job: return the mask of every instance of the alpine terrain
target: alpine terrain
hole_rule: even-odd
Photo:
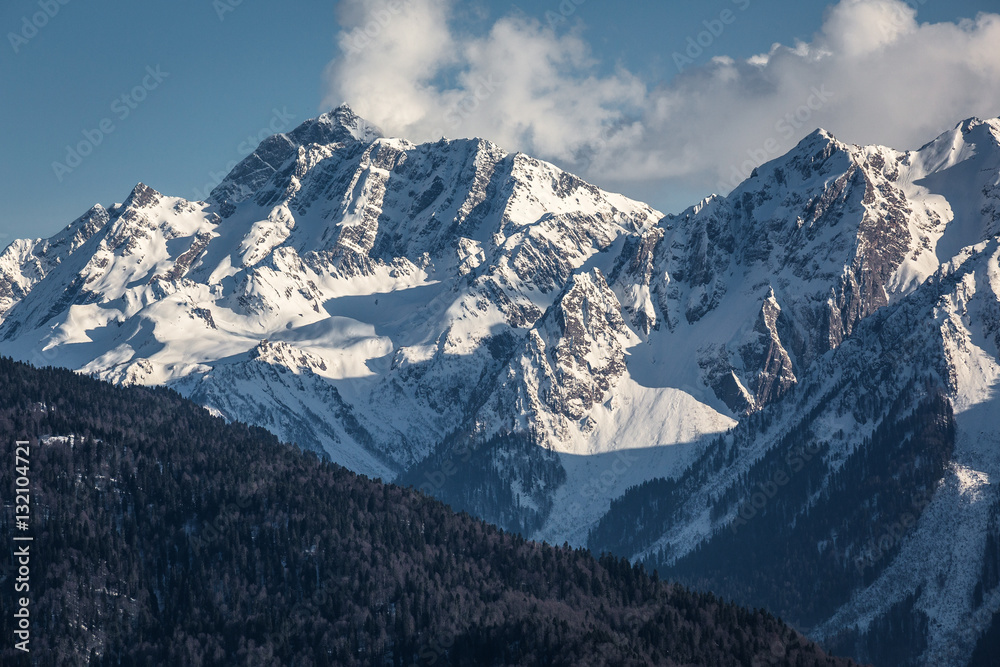
[[[642,561],[662,575],[771,611],[835,651],[882,665],[962,665],[989,660],[1000,630],[1000,398],[1000,120],[968,119],[915,152],[845,144],[819,129],[724,197],[713,196],[675,216],[600,189],[549,164],[475,138],[417,145],[383,135],[345,106],[264,141],[202,202],[186,201],[138,184],[122,204],[95,206],[53,238],[15,241],[0,256],[0,352],[37,365],[62,366],[122,385],[166,385],[228,420],[255,424],[364,475],[398,481],[530,538],[581,545]]]

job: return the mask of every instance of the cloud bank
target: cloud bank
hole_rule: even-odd
[[[582,0],[566,0],[539,19],[518,15],[504,17],[478,33],[457,28],[455,0],[341,0],[338,6],[340,55],[326,68],[326,106],[349,102],[359,114],[391,134],[422,142],[447,137],[479,136],[557,163],[601,185],[660,184],[665,189],[682,182],[688,191],[727,193],[758,164],[785,152],[816,127],[824,127],[845,141],[915,148],[968,116],[1000,116],[1000,15],[987,13],[959,23],[919,24],[915,8],[921,0],[842,0],[828,9],[822,26],[808,42],[773,46],[768,52],[743,60],[720,56],[698,66],[695,61],[725,30],[735,30],[750,0],[733,0],[732,10],[706,18],[705,29],[669,55],[682,71],[668,84],[655,85],[623,69],[603,74],[571,16]]]

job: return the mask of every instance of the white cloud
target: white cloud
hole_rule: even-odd
[[[521,16],[505,17],[477,35],[455,28],[456,7],[451,0],[393,0],[387,3],[341,0],[339,13],[343,54],[327,67],[328,106],[348,101],[358,113],[390,133],[417,141],[477,135],[558,163],[603,185],[648,193],[655,183],[705,194],[726,189],[754,163],[789,150],[795,142],[820,125],[847,141],[915,148],[966,117],[1000,115],[1000,15],[986,14],[962,23],[919,24],[914,9],[899,0],[842,0],[828,9],[823,25],[810,42],[775,47],[746,61],[718,56],[705,65],[687,68],[666,86],[654,87],[624,69],[603,77],[579,31],[557,29]],[[739,11],[726,30],[738,30]]]
[[[439,100],[440,94],[431,81],[436,74],[456,61],[458,45],[448,26],[450,3],[439,0],[409,0],[404,3],[370,3],[363,0],[342,0],[337,7],[340,25],[352,27],[340,34],[338,40],[344,56],[327,67],[328,82],[335,94],[350,102],[366,119],[402,136],[427,122]]]
[[[341,3],[341,23],[349,26],[339,37],[343,55],[331,63],[327,71],[329,90],[325,104],[331,107],[346,101],[362,116],[390,133],[417,141],[451,137],[482,136],[511,148],[565,160],[600,136],[604,127],[616,123],[626,107],[642,108],[646,86],[625,71],[604,79],[589,74],[595,67],[587,46],[577,33],[559,34],[539,21],[517,16],[500,19],[483,36],[463,36],[450,29],[447,20],[454,8],[449,0],[414,0],[383,4],[346,0]]]
[[[891,45],[905,35],[911,34],[917,30],[916,10],[912,7],[896,0],[843,0],[839,4],[830,8],[822,30],[822,36],[832,52],[848,58],[868,55],[883,47]]]

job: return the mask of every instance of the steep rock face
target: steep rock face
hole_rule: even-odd
[[[661,477],[678,480],[707,456],[736,475],[752,460],[771,405],[810,412],[827,393],[848,406],[814,428],[869,437],[896,397],[931,393],[914,376],[910,393],[872,388],[855,395],[818,384],[817,373],[843,377],[826,359],[876,368],[888,378],[896,369],[839,351],[860,335],[878,337],[865,323],[907,301],[938,275],[950,275],[1000,230],[1000,121],[967,121],[916,152],[846,145],[820,130],[756,173],[727,197],[712,197],[676,216],[663,216],[644,204],[601,190],[553,166],[478,139],[416,144],[387,138],[344,107],[263,142],[204,202],[189,202],[139,185],[122,205],[94,210],[49,241],[17,242],[0,257],[1,351],[25,360],[74,368],[121,384],[167,384],[225,417],[256,423],[368,475],[406,480],[473,512],[545,540],[579,544],[625,491]],[[982,367],[982,341],[957,337],[942,354],[886,355],[893,364],[933,367],[961,422],[956,389],[966,367]],[[689,514],[663,544],[697,543],[722,515],[705,517],[711,500],[689,476],[691,486],[678,500]],[[953,298],[976,305],[971,316],[994,323],[996,312],[979,279]],[[712,437],[736,426],[735,417],[747,424],[739,446],[718,450]],[[995,342],[998,330],[983,328],[981,335]],[[959,315],[946,324],[960,332]]]
[[[357,143],[368,143],[381,136],[382,132],[359,117],[347,105],[305,122],[289,133],[272,135],[264,140],[253,153],[240,162],[233,170],[209,195],[209,200],[218,206],[226,217],[235,211],[235,206],[256,194],[287,161],[297,155],[300,148],[312,145],[333,145],[344,147]]]
[[[791,360],[780,338],[778,327],[781,310],[772,292],[764,302],[756,322],[752,333],[739,349],[744,368],[748,370],[759,369],[755,383],[751,384],[750,393],[758,405],[767,405],[780,398],[796,381]]]
[[[389,477],[423,459],[450,433],[469,428],[494,387],[494,381],[543,315],[568,294],[591,304],[590,283],[574,275],[624,236],[652,228],[661,216],[649,207],[603,191],[544,162],[506,152],[486,140],[443,141],[419,146],[382,136],[344,107],[265,141],[202,203],[165,196],[142,184],[98,226],[74,223],[91,234],[76,240],[80,253],[61,252],[32,282],[10,278],[11,308],[0,329],[12,352],[30,359],[44,350],[55,362],[121,383],[170,384],[227,417],[259,423],[310,448],[323,449],[362,472]],[[581,366],[575,391],[586,397],[581,404],[567,394],[543,398],[580,417],[624,369],[622,347],[616,343],[613,368]],[[594,294],[607,314],[589,328],[598,344],[605,345],[604,320],[622,328],[617,302],[606,286]],[[11,275],[30,276],[27,249],[10,248]],[[566,357],[544,371],[566,378],[573,360]],[[601,284],[600,270],[586,270]],[[59,236],[45,246],[59,247]]]
[[[581,274],[575,277],[569,289],[556,306],[556,322],[560,337],[552,349],[547,402],[552,409],[572,419],[582,419],[594,404],[602,401],[615,382],[626,371],[624,361],[625,351],[620,339],[630,336],[620,313],[621,307],[615,295],[609,290],[602,274],[596,268],[592,274]]]
[[[717,400],[736,415],[758,410],[778,398],[824,352],[838,347],[866,317],[914,289],[963,246],[985,240],[996,227],[996,172],[1000,162],[997,121],[969,121],[918,151],[903,153],[888,148],[847,146],[821,130],[809,135],[791,153],[762,166],[727,198],[711,197],[628,244],[611,277],[631,322],[651,348],[644,361],[664,356],[661,350],[683,346],[694,335],[701,344],[684,350],[698,362],[698,382],[712,391],[702,400]],[[742,326],[759,312],[780,311],[772,324],[758,323],[757,330],[769,330],[768,350],[752,351],[754,334]]]
[[[861,322],[838,349],[817,361],[783,400],[740,424],[732,433],[713,442],[684,476],[634,489],[618,502],[591,537],[591,546],[647,559],[666,573],[774,610],[839,650],[884,664],[965,665],[1000,604],[1000,592],[989,574],[995,566],[993,517],[1000,496],[993,481],[1000,473],[1000,426],[995,388],[1000,380],[1000,348],[996,337],[1000,319],[1000,237],[966,249],[919,288]]]
[[[477,417],[477,430],[486,433],[519,430],[525,416],[536,431],[540,443],[556,448],[562,443],[572,442],[574,433],[593,431],[595,424],[588,418],[594,406],[607,400],[616,383],[626,374],[625,349],[638,340],[625,325],[618,300],[607,284],[602,272],[596,268],[589,272],[576,274],[547,314],[529,331],[523,344],[513,356],[497,388]]]
[[[108,211],[98,204],[51,239],[29,240],[17,240],[7,247],[0,256],[0,319],[62,260],[75,252],[110,220]]]

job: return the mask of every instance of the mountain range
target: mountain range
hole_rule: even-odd
[[[14,241],[0,256],[0,352],[37,365],[56,365],[124,385],[166,385],[228,420],[255,424],[362,474],[406,484],[524,536],[604,550],[656,567],[661,574],[772,611],[836,651],[881,664],[965,665],[1000,633],[1000,493],[1000,416],[995,392],[1000,372],[1000,120],[967,119],[916,151],[850,145],[819,129],[785,155],[759,167],[727,197],[713,196],[675,216],[605,191],[545,162],[475,139],[418,144],[387,137],[345,106],[263,141],[202,203],[164,195],[140,183],[122,203],[94,207],[52,238]]]

